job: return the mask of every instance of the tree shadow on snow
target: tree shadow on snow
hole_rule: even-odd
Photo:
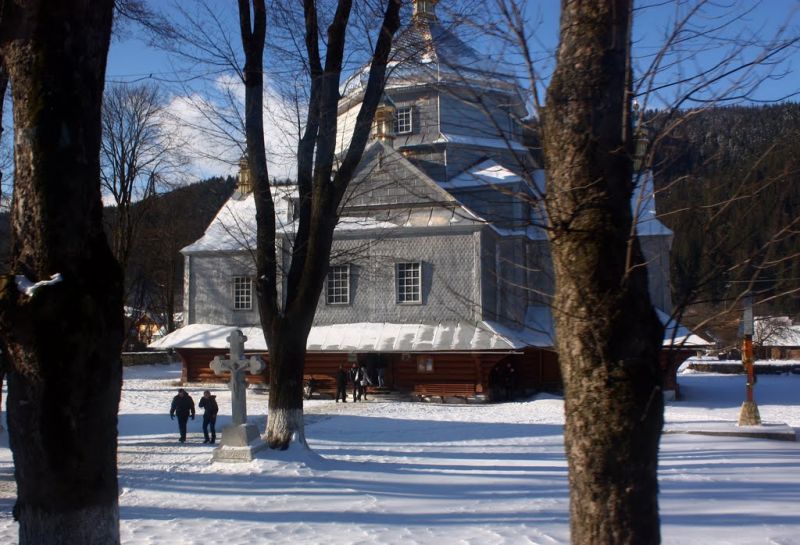
[[[560,426],[542,425],[466,423],[429,421],[405,423],[390,419],[345,416],[326,419],[327,429],[315,428],[309,436],[312,453],[262,451],[254,464],[239,466],[216,464],[198,467],[186,465],[166,471],[162,469],[122,468],[120,476],[123,486],[132,489],[147,489],[176,494],[226,496],[233,505],[242,497],[268,502],[272,497],[287,496],[309,505],[326,505],[327,500],[359,502],[366,496],[388,499],[469,502],[479,502],[498,499],[536,502],[542,498],[567,498],[567,475]],[[566,508],[544,513],[434,513],[410,514],[340,512],[313,510],[246,513],[148,507],[126,507],[122,501],[122,518],[215,518],[236,520],[330,522],[385,524],[425,525],[491,523],[534,523],[542,518],[566,518]],[[372,428],[390,430],[378,437],[368,431]],[[357,437],[346,437],[347,442],[336,443],[334,439],[349,435],[351,429]],[[488,482],[490,486],[478,486],[478,482]]]

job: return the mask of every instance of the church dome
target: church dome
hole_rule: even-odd
[[[442,22],[435,14],[436,2],[431,0],[415,0],[414,5],[414,14],[410,23],[395,36],[387,74],[386,90],[417,85],[453,85],[487,89],[519,95],[520,91],[516,78],[511,74],[504,72],[500,62],[478,52],[459,37],[454,31],[454,25]],[[369,74],[369,65],[365,65],[344,82],[340,90],[343,97],[355,98],[365,89]]]

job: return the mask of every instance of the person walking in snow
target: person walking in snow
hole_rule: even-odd
[[[209,443],[214,444],[216,439],[215,426],[217,414],[219,409],[216,400],[216,396],[211,395],[209,390],[205,390],[202,397],[199,402],[199,408],[204,409],[202,427],[204,435],[204,443]],[[210,438],[209,435],[209,429],[210,431]]]
[[[347,385],[349,377],[348,372],[344,369],[343,365],[340,365],[337,372],[336,377],[336,402],[338,403],[341,396],[342,402],[346,403],[347,393]]]
[[[353,386],[353,401],[356,402],[359,400],[358,392],[359,394],[360,369],[357,364],[358,363],[353,362],[351,367],[349,371],[349,378]]]
[[[365,366],[361,366],[358,371],[359,378],[358,395],[359,401],[363,397],[364,401],[367,401],[367,385],[373,385]]]
[[[179,440],[182,444],[186,439],[186,428],[189,415],[194,421],[195,415],[195,406],[193,400],[183,388],[178,390],[178,394],[173,398],[170,411],[170,416],[173,421],[177,414],[180,436]]]

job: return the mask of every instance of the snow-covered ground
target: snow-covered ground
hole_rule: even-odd
[[[407,544],[565,544],[569,543],[567,474],[563,450],[563,401],[545,394],[526,401],[493,405],[455,405],[385,402],[335,404],[325,399],[306,403],[308,440],[313,452],[264,453],[248,464],[210,464],[212,446],[203,445],[199,418],[191,423],[188,443],[177,443],[177,427],[167,414],[180,372],[176,366],[127,367],[120,416],[119,464],[122,539],[125,544]],[[800,545],[800,443],[728,437],[669,434],[662,438],[660,472],[663,543],[678,545],[747,544]],[[736,421],[744,392],[743,376],[688,373],[679,377],[685,400],[670,403],[666,411],[667,423]],[[800,375],[760,376],[755,395],[764,421],[782,421],[800,430]],[[6,433],[0,437],[0,543],[17,543],[17,526],[9,515],[13,504],[13,468]],[[248,393],[248,412],[263,427],[267,396]],[[230,397],[226,389],[215,388],[221,408],[220,428],[230,420]],[[188,389],[197,402],[202,388]]]

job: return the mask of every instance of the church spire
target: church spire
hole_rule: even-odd
[[[440,0],[414,0],[413,11],[413,20],[428,20],[433,21],[437,20],[435,11],[437,2]]]

